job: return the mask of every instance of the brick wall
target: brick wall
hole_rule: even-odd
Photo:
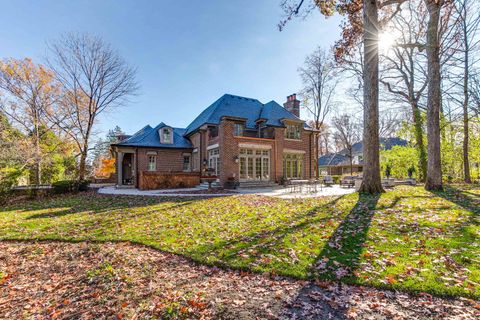
[[[200,184],[200,177],[199,173],[192,173],[180,172],[172,173],[164,172],[142,171],[139,177],[139,189],[144,190],[148,190],[168,188],[187,188],[194,187]]]
[[[284,149],[290,149],[301,150],[305,151],[303,160],[303,164],[304,178],[311,178],[315,177],[314,171],[315,167],[315,160],[313,156],[314,154],[314,146],[313,139],[311,131],[302,130],[301,136],[301,140],[296,140],[284,139],[283,145]]]
[[[269,146],[271,151],[270,172],[271,180],[279,182],[283,175],[283,156],[286,148],[305,152],[303,156],[303,174],[304,178],[309,178],[314,177],[314,170],[315,159],[312,157],[313,153],[313,144],[310,136],[312,132],[303,130],[301,140],[289,140],[284,138],[284,128],[274,128],[273,134],[276,139],[268,139],[241,137],[234,137],[234,121],[223,119],[219,128],[219,143],[221,167],[220,172],[220,181],[223,185],[230,177],[235,176],[235,180],[239,181],[239,163],[235,163],[235,157],[239,156],[239,144],[244,143]]]
[[[138,172],[147,171],[148,169],[148,152],[156,153],[157,158],[156,163],[156,171],[165,172],[179,172],[183,171],[183,154],[191,154],[192,150],[190,149],[157,149],[139,148],[137,152],[138,166]]]
[[[230,121],[223,119],[219,127],[219,142],[220,164],[220,174],[219,179],[222,186],[230,177],[234,177],[236,182],[238,181],[239,169],[239,164],[235,162],[235,157],[239,155],[239,150],[238,143],[234,136],[234,121]]]

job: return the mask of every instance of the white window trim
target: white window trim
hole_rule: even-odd
[[[207,151],[213,149],[219,148],[219,144],[217,143],[212,145],[211,145],[207,147]]]
[[[271,150],[272,148],[272,146],[270,145],[256,144],[246,143],[239,143],[239,147],[241,148],[254,149]]]
[[[297,154],[304,154],[307,152],[303,150],[289,149],[285,148],[283,151],[284,153]]]

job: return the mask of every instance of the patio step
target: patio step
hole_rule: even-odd
[[[209,186],[207,182],[202,182],[201,184],[197,186],[197,189],[204,190],[208,189]],[[220,188],[221,186],[219,182],[213,182],[211,185],[212,188]]]
[[[254,181],[250,182],[240,182],[239,188],[249,189],[252,188],[269,188],[274,187],[279,185],[274,182],[270,181]]]

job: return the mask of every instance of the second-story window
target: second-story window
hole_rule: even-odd
[[[208,127],[208,134],[210,139],[214,138],[218,136],[218,127],[216,126],[212,126]]]
[[[290,139],[295,139],[299,140],[301,137],[301,130],[300,125],[288,124],[286,125],[285,134],[285,138]]]
[[[234,128],[234,135],[237,136],[243,136],[244,132],[244,124],[239,123],[235,123]]]

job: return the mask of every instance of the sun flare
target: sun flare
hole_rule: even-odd
[[[386,52],[396,44],[397,36],[396,34],[390,31],[384,31],[379,34],[379,41],[378,39],[379,50],[382,52]]]

